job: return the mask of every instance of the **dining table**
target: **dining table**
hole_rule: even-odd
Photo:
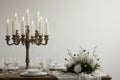
[[[20,74],[24,72],[26,70],[22,68],[23,69],[18,69],[20,70],[16,71],[5,73],[1,73],[0,76],[0,80],[79,80],[78,75],[69,73],[65,73],[58,71],[49,71],[49,74],[45,75],[37,76],[21,76]],[[111,76],[107,75],[103,76],[100,78],[103,80],[110,80],[113,78]]]

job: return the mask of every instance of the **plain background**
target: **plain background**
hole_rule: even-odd
[[[48,45],[44,46],[40,45],[42,46],[31,45],[30,49],[31,65],[35,65],[37,64],[36,57],[48,58],[52,58],[54,62],[57,62],[63,64],[65,63],[64,58],[68,57],[67,52],[67,48],[71,49],[71,50],[73,54],[78,52],[81,45],[84,49],[85,49],[91,52],[97,44],[97,47],[96,54],[100,56],[101,62],[102,67],[105,72],[112,76],[113,80],[118,80],[120,79],[119,75],[120,67],[119,57],[120,59],[120,1],[118,0],[0,0],[0,57],[7,56],[17,56],[19,57],[21,62],[20,64],[25,65],[24,58],[25,60],[25,47],[21,44],[17,46],[13,45],[14,46],[9,46],[7,45],[5,40],[6,30],[6,19],[9,18],[11,23],[12,22],[14,15],[15,11],[16,12],[18,13],[19,21],[21,21],[22,16],[25,16],[26,11],[27,7],[30,11],[30,19],[35,21],[35,19],[37,11],[40,11],[40,15],[42,15],[44,20],[47,16],[50,28],[50,35]]]

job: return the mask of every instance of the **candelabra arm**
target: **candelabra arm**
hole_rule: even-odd
[[[5,40],[6,40],[7,45],[9,45],[10,46],[14,44],[15,43],[9,43],[10,39],[10,36],[7,35]]]
[[[36,45],[38,45],[38,46],[42,44],[43,38],[42,40],[42,36],[41,34],[38,38],[38,42],[37,40]]]
[[[20,37],[18,33],[18,31],[17,29],[15,34],[13,34],[13,38],[11,39],[13,39],[13,43],[16,45],[19,45],[20,41]]]
[[[42,45],[47,45],[49,38],[48,39],[49,35],[44,35],[44,37],[45,43],[42,43]]]
[[[34,35],[33,37],[32,35],[30,40],[31,44],[34,44]]]
[[[24,46],[25,42],[25,35],[22,34],[21,37],[21,42]]]

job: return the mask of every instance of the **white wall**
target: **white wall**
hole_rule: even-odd
[[[13,20],[14,12],[18,12],[19,20],[21,19],[22,15],[25,15],[26,8],[29,8],[30,12],[30,17],[35,19],[36,12],[39,10],[41,15],[43,16],[43,18],[47,17],[50,25],[50,39],[47,46],[41,46],[31,45],[30,53],[31,59],[31,64],[32,64],[36,62],[35,58],[36,56],[40,56],[44,58],[52,58],[57,61],[61,63],[65,62],[64,61],[64,59],[67,55],[67,51],[66,48],[70,48],[74,53],[78,52],[80,44],[83,48],[84,48],[90,51],[92,51],[94,47],[94,46],[98,45],[97,52],[97,53],[100,57],[102,62],[103,70],[107,73],[113,77],[113,80],[119,80],[120,62],[119,64],[120,50],[120,1],[118,0],[0,0],[0,56],[12,55],[16,55],[20,57],[24,61],[25,55],[25,47],[21,45],[17,46],[7,46],[5,41],[5,37],[6,31],[5,32],[6,24],[6,19],[9,18],[11,22]]]

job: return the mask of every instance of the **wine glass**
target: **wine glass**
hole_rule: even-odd
[[[11,71],[12,67],[12,57],[10,56],[5,56],[4,59],[4,64],[3,73],[7,73]]]
[[[41,57],[37,57],[36,59],[39,67],[39,69],[43,70],[44,68],[44,63],[42,58]]]
[[[10,56],[5,56],[4,59],[4,63],[5,67],[9,67],[12,66],[12,57]]]
[[[45,70],[47,73],[48,75],[50,71],[49,71],[51,67],[52,61],[52,59],[50,58],[46,59],[45,60]]]
[[[14,68],[14,71],[16,71],[20,68],[18,67],[19,65],[19,58],[17,56],[13,56],[12,58],[13,60],[12,64]]]

